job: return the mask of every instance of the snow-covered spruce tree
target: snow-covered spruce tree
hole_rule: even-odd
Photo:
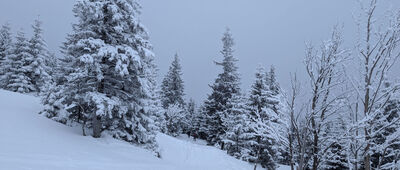
[[[255,163],[255,166],[260,163],[263,168],[271,169],[275,169],[276,165],[274,158],[275,158],[276,150],[274,150],[273,145],[275,143],[274,130],[270,127],[278,125],[272,121],[272,114],[275,114],[271,109],[264,107],[261,112],[256,111],[252,113],[252,115],[249,114],[249,120],[246,124],[246,131],[242,134],[243,138],[243,144],[245,149],[242,155],[242,159],[250,162]]]
[[[255,74],[255,80],[251,88],[247,103],[247,107],[249,119],[249,121],[245,123],[249,126],[246,130],[243,136],[245,137],[244,142],[247,152],[243,155],[243,159],[251,162],[258,163],[262,163],[262,160],[258,159],[260,158],[269,159],[264,161],[269,161],[274,163],[272,153],[272,139],[264,139],[264,137],[268,137],[266,127],[267,121],[269,121],[271,116],[266,113],[264,109],[273,107],[267,101],[272,95],[270,88],[269,82],[270,77],[268,77],[263,67],[259,66]],[[263,164],[267,164],[267,162],[263,162]],[[265,153],[262,151],[267,151]]]
[[[286,99],[281,90],[277,81],[274,66],[267,74],[263,67],[259,67],[255,75],[256,80],[252,86],[247,103],[247,107],[250,118],[250,126],[247,137],[246,143],[248,143],[247,148],[251,150],[243,159],[259,163],[265,167],[273,168],[276,161],[283,164],[289,164],[288,140],[286,136],[288,125],[287,106]]]
[[[277,80],[276,75],[275,67],[272,64],[269,71],[266,75],[267,79],[266,81],[269,86],[269,88],[271,91],[273,95],[278,95],[280,92],[281,91],[280,86]]]
[[[178,54],[175,54],[173,62],[172,62],[168,72],[164,78],[162,84],[161,88],[162,100],[163,107],[166,109],[171,105],[176,104],[183,106],[184,104],[184,87],[183,83],[184,83],[181,77],[182,75],[182,67],[181,67],[179,59]]]
[[[281,105],[280,97],[282,96],[280,86],[276,78],[275,68],[272,64],[269,71],[269,72],[265,74],[266,78],[266,84],[268,91],[266,94],[266,107],[270,108],[271,109],[277,114],[279,114],[279,105]]]
[[[138,19],[140,7],[136,1],[130,0],[83,0],[77,2],[73,10],[78,19],[78,23],[73,25],[73,33],[69,35],[63,49],[66,60],[71,59],[71,68],[66,68],[70,73],[63,84],[62,95],[66,97],[61,100],[67,113],[63,115],[56,115],[56,117],[64,117],[72,121],[83,119],[87,127],[91,129],[93,137],[100,137],[102,132],[106,130],[116,138],[121,139],[144,146],[150,149],[156,149],[155,136],[154,115],[148,107],[148,100],[152,99],[149,72],[154,71],[149,64],[153,61],[148,58],[153,58],[152,48],[148,40],[148,35],[145,28]]]
[[[270,70],[266,75],[267,79],[266,83],[269,88],[269,91],[266,100],[267,108],[274,112],[271,112],[269,121],[272,121],[270,128],[272,130],[271,135],[273,139],[272,147],[276,154],[274,159],[281,164],[289,165],[289,153],[288,142],[286,135],[290,119],[287,113],[289,109],[289,105],[287,101],[285,93],[281,88],[277,80],[276,75],[275,67],[271,65]]]
[[[13,47],[11,33],[11,29],[9,24],[7,23],[3,25],[2,26],[0,30],[0,88],[1,88],[5,89],[8,81],[7,77],[5,75],[8,71],[9,70],[9,66],[7,62],[7,58],[11,55]]]
[[[182,133],[183,129],[183,122],[185,118],[185,110],[181,105],[177,104],[170,104],[166,110],[165,108],[165,115],[166,123],[167,133],[173,136],[177,136]]]
[[[48,88],[42,91],[40,95],[42,96],[42,102],[45,108],[39,113],[56,121],[63,123],[67,123],[68,117],[66,117],[64,113],[65,109],[64,105],[66,100],[64,93],[65,87],[67,80],[67,76],[71,74],[74,70],[73,63],[78,59],[68,55],[68,44],[65,42],[61,48],[61,52],[64,54],[51,60],[48,60],[53,62],[47,66],[51,68],[51,77],[52,81],[49,82]],[[78,122],[80,119],[82,124],[83,120],[78,118]]]
[[[204,104],[198,108],[197,113],[195,117],[193,127],[194,131],[193,136],[194,138],[207,139],[208,126],[207,125],[207,118],[208,118],[205,111],[205,107]]]
[[[222,138],[225,134],[226,128],[228,128],[224,126],[223,118],[227,116],[224,114],[231,114],[226,112],[227,108],[227,102],[235,95],[240,94],[240,80],[236,65],[237,59],[233,55],[233,47],[234,43],[233,38],[228,28],[222,39],[223,44],[223,48],[221,52],[223,58],[223,62],[216,62],[217,65],[222,66],[223,72],[219,74],[213,85],[209,85],[212,89],[211,93],[208,97],[204,104],[204,112],[207,116],[206,124],[207,128],[207,140],[211,145],[221,142]],[[221,148],[223,148],[223,143],[221,143]]]
[[[234,95],[227,103],[230,107],[229,111],[227,110],[229,113],[224,120],[224,124],[227,128],[226,135],[225,133],[223,141],[226,145],[226,149],[228,154],[238,159],[242,159],[243,156],[248,150],[244,144],[246,139],[248,138],[246,132],[250,131],[248,125],[250,122],[249,117],[247,113],[246,105],[244,97],[239,95]]]
[[[43,34],[42,23],[40,20],[36,19],[33,24],[32,26],[33,30],[33,36],[30,40],[29,43],[29,53],[31,54],[32,58],[30,58],[28,75],[30,78],[35,88],[35,92],[40,92],[43,87],[47,84],[48,84],[51,79],[50,75],[48,74],[51,70],[50,69],[46,64],[50,59],[50,54],[47,48],[47,44],[43,38]]]
[[[189,136],[193,136],[196,131],[196,120],[198,116],[198,113],[196,109],[196,104],[194,100],[192,99],[190,99],[186,106],[186,110],[185,121],[184,129],[186,130],[186,134]]]
[[[12,54],[8,56],[6,62],[9,66],[8,72],[5,75],[8,81],[6,85],[6,89],[16,92],[23,93],[29,93],[35,90],[30,78],[28,74],[27,74],[30,69],[29,65],[29,59],[33,57],[31,55],[29,52],[29,43],[25,37],[25,34],[21,31],[17,32],[16,42]]]
[[[50,81],[47,83],[52,83],[54,80],[55,82],[54,78],[56,73],[55,73],[58,66],[57,65],[58,59],[55,53],[49,53],[48,59],[46,60],[45,61],[46,68],[48,69],[47,72],[50,78]]]
[[[388,93],[391,96],[389,100],[382,104],[386,105],[381,109],[378,112],[374,126],[372,129],[372,140],[371,149],[373,154],[371,156],[371,166],[376,169],[393,169],[399,166],[400,156],[400,101],[398,97],[398,92],[394,91],[392,94]],[[385,90],[392,90],[392,85],[388,82],[383,83],[384,88],[382,93],[386,93]]]
[[[148,98],[145,99],[143,104],[148,107],[147,108],[147,112],[149,112],[151,116],[152,114],[152,119],[154,119],[154,126],[155,130],[162,132],[166,132],[167,129],[166,126],[165,111],[162,106],[161,95],[161,91],[159,88],[157,80],[158,69],[154,61],[154,55],[149,55],[143,62],[147,68],[145,73],[148,81],[146,86],[148,91],[146,93],[148,94]]]
[[[267,103],[267,97],[272,96],[269,85],[269,81],[266,81],[271,78],[266,74],[265,69],[264,67],[260,66],[259,65],[255,74],[255,80],[251,87],[250,96],[249,94],[248,103],[250,111],[250,114],[254,114],[256,112],[261,112],[263,108],[267,107],[269,103]]]
[[[326,148],[324,151],[323,157],[321,157],[321,169],[332,170],[344,170],[349,169],[349,168],[346,144],[345,140],[343,140],[343,134],[346,134],[345,121],[342,120],[341,117],[336,118],[327,124],[324,130],[323,129],[324,133],[323,135],[326,140],[325,142],[324,140],[324,148]]]
[[[184,131],[184,121],[185,113],[184,91],[184,87],[182,77],[181,79],[182,73],[182,68],[179,62],[178,54],[175,54],[173,62],[172,62],[168,72],[164,78],[161,87],[161,97],[162,105],[166,111],[167,132],[171,135],[175,136],[178,135]],[[175,111],[177,113],[171,113]]]

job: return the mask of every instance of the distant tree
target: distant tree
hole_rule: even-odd
[[[176,136],[177,136],[183,132],[183,126],[185,119],[185,110],[178,104],[174,104],[169,106],[168,107],[165,111],[166,111],[166,117],[165,115],[166,121],[167,132],[169,135]]]
[[[272,64],[269,71],[266,75],[267,79],[266,83],[269,85],[269,89],[270,89],[273,95],[277,95],[281,91],[280,88],[279,84],[276,78],[276,73],[275,68]]]
[[[177,104],[182,106],[183,108],[184,104],[184,87],[182,77],[182,67],[181,67],[178,55],[176,53],[173,61],[166,76],[164,77],[161,88],[162,90],[162,102],[163,106],[165,109],[169,107],[169,105]]]
[[[185,109],[184,94],[184,87],[182,77],[181,79],[182,73],[182,68],[179,62],[178,54],[175,54],[174,60],[172,62],[168,72],[164,78],[161,87],[161,98],[162,104],[166,112],[167,132],[171,135],[176,136],[179,134],[184,132],[185,122],[184,118],[187,113]],[[175,111],[177,113],[171,113]]]
[[[194,100],[192,99],[190,99],[186,106],[186,112],[184,124],[184,129],[185,133],[189,135],[189,136],[193,136],[193,135],[196,131],[196,120],[198,116],[198,113],[196,109],[196,105]]]
[[[9,63],[7,63],[8,58],[12,53],[14,48],[13,47],[12,41],[11,30],[9,23],[3,24],[0,30],[0,88],[1,88],[5,89],[8,81],[8,76],[7,78],[6,74],[10,68],[9,65]]]
[[[250,111],[250,114],[254,114],[256,112],[261,112],[263,108],[267,107],[269,103],[267,103],[267,98],[272,95],[270,89],[269,84],[271,77],[269,77],[267,73],[266,75],[265,68],[261,66],[259,66],[255,74],[255,80],[251,87],[250,96],[249,94],[248,103]]]
[[[29,64],[32,57],[29,51],[29,43],[25,37],[25,34],[21,31],[17,32],[16,42],[12,54],[8,56],[6,62],[9,66],[9,71],[5,74],[7,82],[6,89],[16,92],[23,93],[27,93],[34,92],[35,90],[34,86],[27,72],[30,70]]]
[[[345,170],[349,169],[347,150],[346,142],[344,142],[343,138],[343,134],[347,133],[346,132],[345,123],[339,116],[325,126],[323,137],[327,140],[324,143],[324,149],[325,147],[324,153],[321,158],[321,166],[319,166],[323,169],[330,170]]]
[[[165,111],[162,105],[161,92],[159,88],[157,80],[158,72],[157,66],[155,65],[154,60],[154,56],[148,56],[145,61],[144,63],[146,63],[148,69],[146,71],[146,76],[148,80],[148,84],[146,85],[148,88],[148,98],[145,99],[143,105],[147,106],[147,109],[150,114],[154,120],[155,126],[154,128],[158,131],[165,132],[166,132],[166,124]]]
[[[202,105],[197,109],[197,113],[195,117],[193,126],[194,132],[193,136],[194,138],[207,139],[208,135],[208,129],[207,122],[208,118],[206,114],[205,113],[205,109],[204,105]]]
[[[45,61],[46,68],[48,69],[47,72],[51,80],[50,83],[54,82],[55,80],[56,75],[55,75],[57,71],[56,70],[58,66],[57,67],[58,61],[59,60],[55,53],[49,53],[48,59],[46,60]]]
[[[31,54],[32,58],[29,59],[29,66],[28,75],[30,78],[35,88],[35,92],[40,92],[43,87],[51,81],[51,78],[49,74],[51,68],[46,65],[51,60],[49,51],[48,51],[46,42],[43,38],[42,22],[39,20],[37,18],[32,26],[34,34],[33,35],[29,42],[29,53]]]

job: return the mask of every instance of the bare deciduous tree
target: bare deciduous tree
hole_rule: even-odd
[[[357,132],[358,138],[362,138],[362,153],[364,168],[367,170],[371,170],[371,156],[372,142],[374,134],[374,128],[381,111],[387,104],[390,99],[390,94],[399,87],[394,86],[384,91],[383,86],[387,75],[396,61],[400,54],[397,47],[400,39],[400,13],[393,14],[390,18],[389,23],[383,23],[383,28],[378,28],[375,18],[375,13],[377,6],[377,0],[371,0],[366,8],[361,4],[363,13],[360,16],[358,22],[360,38],[357,48],[358,59],[362,65],[360,69],[361,77],[359,80],[351,81],[354,88],[359,101],[356,106],[351,108],[356,111],[355,115],[360,117],[355,120],[357,120],[353,130]],[[358,133],[361,129],[362,133]]]
[[[341,33],[335,26],[331,39],[323,43],[320,51],[315,51],[313,46],[307,45],[305,63],[307,73],[310,80],[311,90],[311,98],[306,115],[307,125],[312,135],[312,169],[317,170],[320,164],[323,151],[326,149],[322,143],[322,130],[329,121],[329,118],[337,112],[340,107],[338,104],[343,96],[339,93],[334,94],[333,91],[343,82],[341,79],[343,71],[339,67],[341,63],[347,59],[349,53],[341,47],[343,42]]]

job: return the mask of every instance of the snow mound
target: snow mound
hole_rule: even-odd
[[[121,141],[106,137],[95,139],[89,136],[82,136],[79,128],[71,128],[38,115],[42,108],[40,100],[36,97],[0,90],[0,170],[26,170],[30,169],[47,170],[78,170],[82,169],[101,170],[185,170],[189,169],[194,170],[249,170],[253,169],[252,165],[242,161],[237,160],[225,154],[225,152],[213,147],[203,145],[186,138],[177,139],[160,133],[157,138],[161,150],[162,158],[160,159],[155,157],[148,151]],[[280,169],[287,169],[287,166]]]

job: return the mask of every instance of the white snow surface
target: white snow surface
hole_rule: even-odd
[[[213,147],[205,145],[204,141],[194,141],[183,136],[175,138],[162,134],[157,135],[157,140],[159,144],[162,156],[161,160],[156,157],[150,152],[146,150],[122,141],[116,140],[107,136],[97,139],[87,136],[82,136],[80,128],[69,127],[46,118],[37,114],[42,108],[39,98],[31,96],[0,90],[0,170],[253,170],[253,165],[236,159],[227,155],[225,152]],[[289,169],[287,166],[281,166],[278,170],[284,170]]]

